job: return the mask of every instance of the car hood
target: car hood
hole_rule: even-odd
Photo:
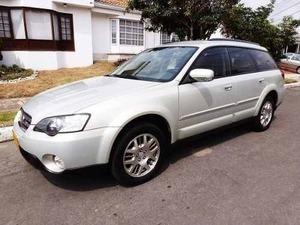
[[[135,95],[151,87],[159,85],[161,83],[137,80],[125,79],[114,77],[97,77],[95,78],[91,78],[52,89],[37,95],[30,100],[23,106],[23,110],[32,117],[32,124],[35,124],[44,118],[54,116],[72,114],[77,112],[89,106],[102,102],[110,100],[113,98],[122,96],[134,93]]]

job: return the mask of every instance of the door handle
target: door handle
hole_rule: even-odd
[[[227,91],[231,91],[232,89],[232,85],[227,85],[223,88]]]
[[[266,80],[263,78],[258,80],[259,83],[262,83]]]

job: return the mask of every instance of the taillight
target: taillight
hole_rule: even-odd
[[[284,80],[285,78],[285,74],[283,70],[279,70],[281,71],[281,75]]]

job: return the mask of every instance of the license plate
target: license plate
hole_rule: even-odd
[[[19,149],[19,141],[17,136],[13,130],[13,138],[14,142],[17,146]]]

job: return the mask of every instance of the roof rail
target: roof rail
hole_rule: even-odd
[[[237,39],[222,38],[213,38],[208,40],[209,41],[230,41],[239,42],[252,44],[259,45],[259,46],[261,45],[255,42],[253,42]]]

